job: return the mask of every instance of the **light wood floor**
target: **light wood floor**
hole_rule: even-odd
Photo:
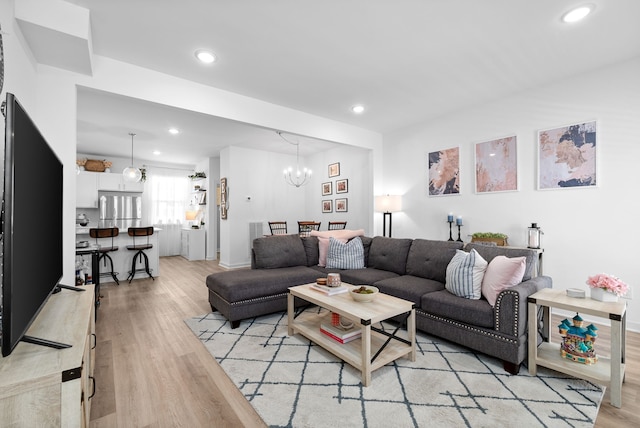
[[[96,328],[98,337],[95,371],[97,386],[96,395],[92,398],[91,427],[265,427],[264,423],[204,347],[184,323],[184,319],[210,312],[204,280],[209,273],[222,270],[214,261],[189,262],[181,257],[167,257],[160,260],[160,275],[155,281],[148,279],[135,280],[130,284],[123,280],[119,287],[112,283],[104,284]],[[640,333],[628,333],[627,338],[627,362],[626,381],[623,387],[623,405],[621,409],[610,406],[608,391],[601,405],[595,427],[640,426]],[[597,350],[608,347],[608,330],[602,326]],[[558,318],[551,326],[560,323]]]

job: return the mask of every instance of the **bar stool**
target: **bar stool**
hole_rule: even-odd
[[[148,257],[144,250],[153,248],[153,246],[149,241],[149,236],[153,235],[154,229],[153,227],[130,227],[127,234],[133,238],[133,245],[127,245],[127,250],[136,251],[132,261],[132,267],[127,278],[130,284],[134,277],[136,272],[146,272],[151,279],[154,280],[149,268],[149,262]],[[139,258],[141,262],[144,260],[144,269],[136,269],[136,265]],[[136,244],[136,237],[146,237],[146,242]]]
[[[89,234],[91,238],[95,238],[96,244],[99,248],[99,253],[98,264],[102,259],[106,268],[108,260],[110,267],[110,271],[102,273],[98,272],[100,276],[110,276],[113,278],[117,285],[119,285],[119,281],[117,277],[118,272],[114,272],[113,260],[108,253],[111,252],[118,251],[119,247],[114,245],[114,237],[119,236],[119,229],[116,227],[111,228],[89,228]],[[105,238],[111,238],[111,246],[106,246],[99,243],[104,242]]]

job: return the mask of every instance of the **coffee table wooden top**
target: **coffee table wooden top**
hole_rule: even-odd
[[[330,296],[320,291],[311,288],[312,283],[288,288],[290,293],[307,301],[335,312],[342,313],[347,313],[356,318],[374,323],[382,321],[397,315],[411,311],[414,307],[414,303],[379,292],[375,299],[371,302],[357,302],[350,296],[348,292]],[[344,282],[341,284],[349,288],[355,286]]]

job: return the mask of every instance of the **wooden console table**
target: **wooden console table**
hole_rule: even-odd
[[[542,366],[610,388],[611,404],[616,407],[621,407],[621,391],[625,368],[626,308],[626,301],[612,302],[602,302],[586,298],[574,298],[566,295],[566,291],[546,288],[528,297],[528,366],[530,375],[536,375],[537,366]],[[549,342],[549,310],[552,307],[609,319],[611,324],[611,359],[599,356],[596,364],[586,365],[563,359],[560,354],[560,345]],[[537,315],[538,307],[542,307],[543,313],[543,336],[547,341],[537,347]]]

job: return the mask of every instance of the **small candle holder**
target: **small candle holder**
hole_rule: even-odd
[[[453,237],[452,236],[452,228],[453,220],[448,220],[449,226],[449,236],[450,234],[448,241],[454,241]]]
[[[455,241],[463,242],[463,240],[461,238],[461,228],[463,225],[462,223],[458,223],[457,225],[458,231],[458,239]]]

